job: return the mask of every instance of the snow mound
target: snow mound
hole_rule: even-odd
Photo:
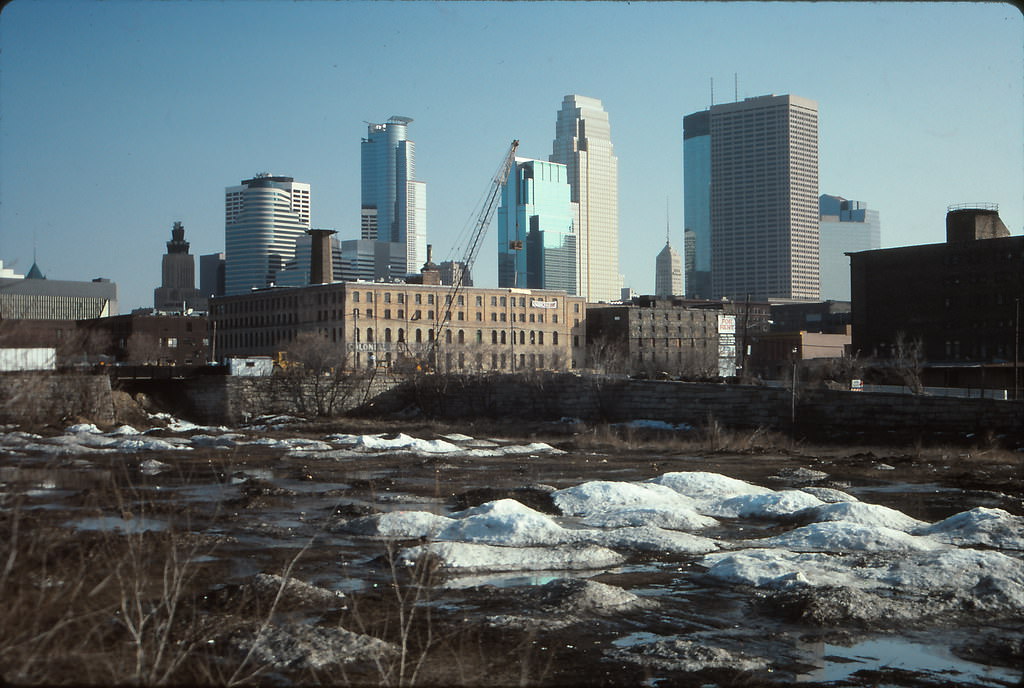
[[[194,447],[215,448],[232,448],[238,446],[240,438],[245,436],[237,433],[228,433],[219,436],[204,434],[197,434],[189,437]]]
[[[118,451],[129,453],[134,453],[148,451],[184,451],[191,450],[194,448],[183,442],[176,441],[172,438],[129,438],[117,442],[114,448]]]
[[[880,505],[857,502],[839,502],[809,509],[795,516],[807,522],[836,521],[845,521],[865,525],[889,528],[906,532],[912,532],[928,524],[894,509]]]
[[[753,541],[754,546],[771,546],[793,551],[859,551],[868,552],[891,551],[924,551],[937,549],[945,546],[931,538],[914,536],[902,531],[890,528],[843,521],[827,521],[807,525],[776,536]]]
[[[1004,510],[981,507],[976,508],[954,515],[933,525],[917,529],[914,534],[931,536],[942,542],[962,546],[972,546],[979,545],[1005,549],[1024,550],[1024,518],[1012,515]]]
[[[572,539],[570,533],[548,516],[532,509],[513,499],[501,499],[452,514],[453,520],[437,536],[438,540],[484,543],[514,547],[542,546],[565,543]]]
[[[359,535],[387,538],[408,539],[426,537],[434,537],[450,523],[453,519],[423,511],[392,511],[353,519],[340,526],[339,530]]]
[[[141,462],[140,467],[141,472],[147,475],[155,475],[170,468],[169,464],[153,459],[148,459]]]
[[[773,490],[719,474],[699,471],[695,472],[671,472],[649,480],[648,483],[669,487],[676,492],[693,499],[695,508],[703,512],[708,508],[720,502],[737,496],[765,494],[773,492]]]
[[[395,646],[377,638],[352,632],[339,627],[320,627],[296,623],[280,626],[270,626],[257,632],[236,636],[231,643],[244,654],[251,653],[253,659],[263,665],[280,670],[311,670],[358,661],[376,660],[396,652]]]
[[[359,436],[353,444],[355,448],[364,451],[397,451],[401,450],[422,453],[452,453],[460,451],[457,445],[441,440],[426,440],[418,439],[399,432],[396,436],[378,435],[367,435]]]
[[[133,427],[125,424],[126,425],[121,425],[116,428],[109,433],[107,433],[111,436],[121,436],[136,435],[141,434],[140,431]]]
[[[767,519],[790,516],[799,511],[823,505],[823,501],[808,493],[798,490],[785,490],[760,494],[748,494],[730,498],[708,508],[714,515],[722,517]]]
[[[594,616],[604,616],[658,607],[656,600],[642,598],[624,589],[595,581],[584,579],[555,579],[540,586],[530,586],[524,591],[515,595],[515,605],[521,613],[508,615],[495,615],[487,617],[488,624],[495,627],[508,627],[524,629],[560,629],[589,620]]]
[[[1024,562],[993,551],[947,549],[927,552],[908,552],[897,556],[861,556],[820,553],[801,553],[775,549],[752,549],[738,552],[712,553],[704,556],[701,563],[708,568],[707,575],[722,582],[779,590],[807,586],[831,588],[898,589],[901,593],[923,595],[939,591],[960,591],[991,588],[990,581],[996,581],[1009,592],[1005,595],[1012,604],[1020,603],[1020,609],[1024,609]]]
[[[68,426],[65,430],[65,432],[71,434],[80,434],[84,433],[91,434],[102,434],[102,432],[95,424],[89,423],[81,423]]]
[[[843,491],[836,489],[824,487],[806,486],[799,489],[816,497],[823,502],[829,504],[841,502],[859,502],[858,498]]]
[[[694,505],[693,501],[668,487],[656,484],[607,481],[591,481],[569,488],[554,491],[551,496],[556,506],[566,515],[588,516],[597,514],[621,507],[639,507],[686,510],[693,511]]]
[[[612,649],[605,655],[614,660],[630,662],[657,669],[670,671],[695,672],[710,669],[728,669],[738,671],[760,671],[768,668],[768,660],[764,658],[754,657],[711,644],[712,638],[704,638],[697,640],[690,640],[677,637],[660,637],[653,640]]]
[[[403,550],[399,555],[399,562],[411,566],[425,555],[433,557],[440,569],[454,573],[492,572],[507,571],[581,570],[607,568],[622,564],[625,560],[624,556],[606,548],[592,545],[579,547],[565,545],[553,547],[528,547],[524,548],[504,547],[482,544],[455,542],[436,542]]]
[[[718,525],[718,521],[712,517],[703,515],[688,507],[669,508],[664,506],[654,506],[652,507],[631,507],[613,508],[607,511],[591,514],[581,521],[584,525],[602,528],[654,526],[671,530],[688,531],[711,527]]]
[[[345,595],[340,591],[331,590],[293,578],[285,578],[279,575],[261,573],[255,575],[252,582],[252,586],[256,592],[271,600],[280,593],[281,599],[279,603],[289,606],[340,606],[344,604]]]
[[[653,526],[641,526],[607,530],[569,531],[582,540],[613,549],[638,552],[672,554],[704,554],[717,550],[718,546],[714,540],[684,532],[660,528]]]

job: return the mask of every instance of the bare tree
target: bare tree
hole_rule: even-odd
[[[331,342],[327,337],[315,332],[305,332],[298,335],[288,347],[288,357],[292,365],[279,373],[278,377],[291,390],[293,398],[300,410],[313,413],[319,416],[329,416],[334,414],[339,405],[354,394],[362,375],[346,372],[348,357],[342,346]]]
[[[896,371],[905,385],[910,389],[913,394],[921,394],[923,390],[922,375],[924,363],[924,350],[923,343],[920,337],[910,340],[904,331],[899,331],[896,336],[894,347],[894,356],[893,361]]]
[[[159,339],[155,336],[147,333],[135,332],[128,338],[127,345],[128,362],[136,364],[159,364],[161,358],[162,350]]]

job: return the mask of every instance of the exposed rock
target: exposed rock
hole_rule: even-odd
[[[520,614],[491,616],[486,620],[492,626],[528,629],[543,628],[547,630],[560,629],[582,622],[594,616],[603,616],[658,607],[657,601],[640,597],[621,588],[586,579],[558,579],[541,586],[528,588],[516,595],[517,606],[526,613]]]

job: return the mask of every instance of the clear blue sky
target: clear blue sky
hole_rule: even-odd
[[[513,137],[521,140],[520,155],[547,159],[562,96],[577,93],[602,99],[610,118],[613,143],[619,160],[621,265],[627,284],[643,294],[654,290],[654,258],[664,245],[668,199],[672,244],[682,246],[681,116],[708,107],[713,77],[716,103],[734,100],[734,75],[738,75],[738,97],[790,93],[817,100],[820,108],[820,191],[866,202],[881,213],[883,247],[941,242],[947,204],[994,201],[1014,235],[1024,228],[1024,20],[1014,5],[997,3],[381,2],[13,0],[0,15],[0,259],[24,275],[37,251],[39,265],[50,279],[110,278],[119,285],[121,310],[151,306],[171,225],[181,220],[194,255],[224,250],[224,188],[265,170],[312,184],[312,223],[356,239],[359,225],[359,144],[367,121],[384,121],[393,114],[413,117],[409,135],[417,145],[417,177],[428,183],[428,239],[440,259],[450,256]],[[473,272],[479,286],[495,286],[496,227],[492,226]]]

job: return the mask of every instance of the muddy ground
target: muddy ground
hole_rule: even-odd
[[[395,554],[416,542],[364,537],[350,527],[352,520],[382,511],[409,510],[445,514],[506,496],[554,515],[548,492],[594,480],[638,481],[675,471],[711,471],[776,489],[808,486],[834,488],[931,523],[980,505],[1024,516],[1024,452],[991,438],[879,444],[864,436],[811,444],[768,433],[652,430],[555,424],[534,427],[347,421],[237,430],[247,437],[284,438],[398,432],[427,440],[455,433],[510,443],[545,442],[566,452],[487,457],[385,453],[334,459],[270,445],[208,446],[186,451],[53,454],[9,445],[0,462],[3,609],[0,618],[0,683],[31,684],[506,685],[815,686],[1022,685],[1024,617],[977,608],[958,600],[887,600],[781,594],[721,585],[704,577],[700,556],[634,551],[623,565],[592,571],[449,575],[425,562],[414,568],[395,564]],[[781,528],[778,524],[734,520],[726,527],[761,538]],[[198,434],[156,430],[149,437],[177,437]]]

